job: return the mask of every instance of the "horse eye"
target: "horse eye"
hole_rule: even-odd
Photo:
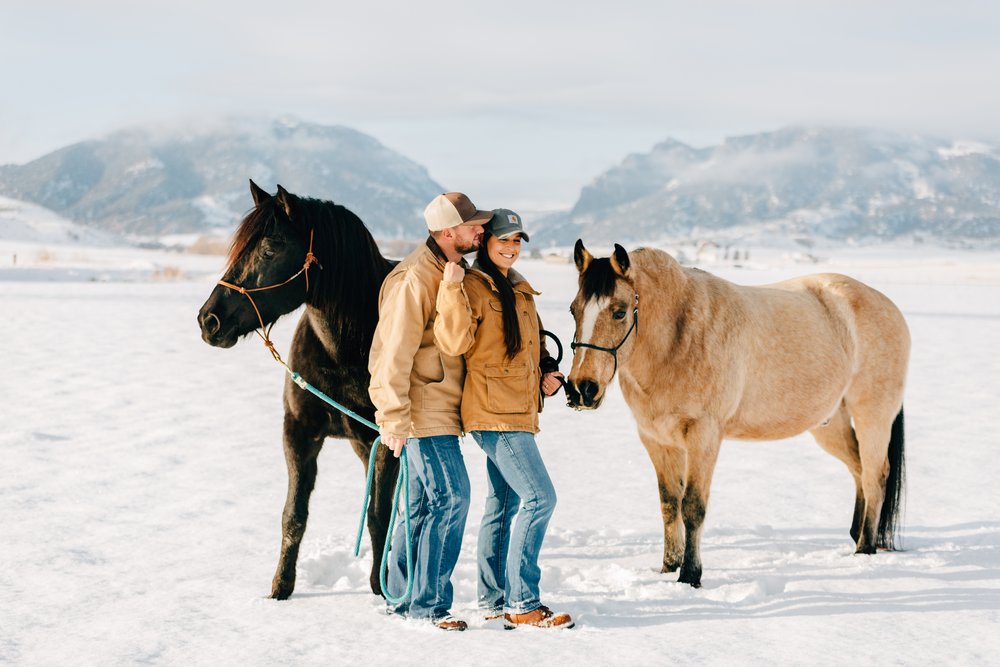
[[[620,320],[624,318],[626,314],[627,313],[623,310],[618,310],[613,313],[613,318],[616,320]]]
[[[264,256],[268,258],[272,258],[275,254],[276,253],[272,250],[268,249],[263,252]]]

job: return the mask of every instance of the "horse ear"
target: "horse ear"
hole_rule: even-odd
[[[614,251],[610,259],[613,270],[619,275],[624,277],[628,271],[630,266],[630,260],[627,252],[620,244],[614,244]]]
[[[250,190],[255,206],[259,206],[261,202],[270,197],[271,195],[260,187],[251,179],[249,180]]]
[[[574,249],[574,260],[579,272],[584,273],[593,259],[593,257],[583,245],[582,239],[577,239]]]
[[[291,199],[291,195],[279,184],[277,186],[277,192],[276,196],[278,201],[282,206],[286,215],[289,219],[293,218]]]

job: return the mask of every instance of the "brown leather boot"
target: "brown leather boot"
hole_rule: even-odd
[[[465,621],[449,615],[432,621],[437,628],[447,631],[463,631],[467,629],[469,624]]]
[[[532,611],[518,614],[512,614],[508,613],[504,615],[505,629],[514,629],[520,627],[529,627],[563,629],[571,629],[575,625],[569,613],[554,613],[544,605]]]

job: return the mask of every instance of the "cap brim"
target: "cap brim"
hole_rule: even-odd
[[[490,220],[491,220],[494,214],[490,211],[477,210],[475,214],[469,219],[463,222],[462,225],[481,225],[485,224]]]
[[[524,232],[520,230],[515,230],[508,233],[501,235],[494,235],[498,238],[502,240],[506,240],[516,234],[520,235],[522,241],[526,242],[530,242],[529,236]]]

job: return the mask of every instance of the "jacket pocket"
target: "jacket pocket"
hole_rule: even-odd
[[[418,375],[417,388],[418,395],[414,401],[414,405],[427,412],[445,412],[458,413],[461,402],[464,372],[464,361],[462,357],[453,357],[442,355],[432,348],[427,356],[430,363],[426,364],[430,373],[436,376],[428,381],[425,376]]]
[[[501,414],[506,413],[526,413],[529,409],[530,402],[534,397],[534,393],[528,386],[529,375],[527,365],[523,364],[512,365],[498,364],[486,364],[485,373],[487,389],[487,407],[490,412]]]
[[[432,345],[420,348],[415,355],[412,368],[413,377],[420,383],[429,384],[443,381],[445,377],[444,363],[441,355],[437,348]]]
[[[459,409],[461,399],[460,395],[456,395],[444,381],[434,382],[419,387],[420,400],[414,403],[420,406],[422,411],[427,412],[448,412],[457,413]]]

